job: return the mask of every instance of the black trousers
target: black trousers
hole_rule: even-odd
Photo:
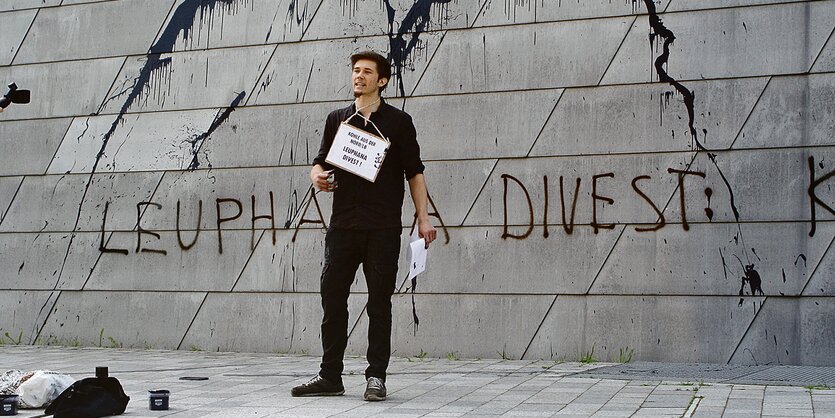
[[[391,353],[391,298],[395,288],[399,254],[401,228],[362,230],[353,230],[330,228],[326,234],[325,262],[321,278],[320,289],[324,313],[321,327],[323,350],[320,376],[334,383],[342,382],[343,358],[348,336],[348,315],[347,302],[351,285],[354,280],[358,266],[362,264],[368,290],[367,312],[369,319],[367,361],[369,365],[365,372],[366,379],[370,377],[385,379]]]

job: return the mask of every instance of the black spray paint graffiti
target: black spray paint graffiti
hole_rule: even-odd
[[[218,251],[223,255],[223,225],[232,222],[242,217],[244,213],[244,205],[241,200],[234,198],[223,198],[217,197],[215,201],[215,221]],[[163,237],[156,231],[148,229],[142,225],[144,209],[149,206],[153,207],[160,211],[165,210],[164,206],[156,202],[149,202],[143,201],[136,204],[137,211],[136,218],[136,245],[134,253],[149,253],[161,255],[167,255],[168,251],[161,248],[152,248],[147,241],[152,236],[157,242]],[[181,200],[178,200],[176,206],[176,228],[177,244],[182,251],[190,251],[197,243],[200,236],[203,216],[203,200],[198,200],[195,228],[187,230],[180,226],[186,223],[182,220]],[[275,217],[274,194],[271,190],[268,194],[270,205],[270,214],[256,214],[256,206],[257,200],[255,195],[250,195],[250,206],[251,210],[250,223],[250,250],[254,250],[256,243],[255,239],[256,231],[256,221],[270,221],[270,227],[264,230],[271,231],[273,246],[277,241],[277,231]],[[104,207],[100,237],[99,252],[126,255],[131,252],[125,248],[114,248],[108,247],[106,238],[107,232],[108,212],[110,203],[108,200]],[[189,244],[185,242],[183,236],[186,231],[195,234]]]
[[[212,123],[207,131],[196,136],[187,142],[190,143],[192,150],[192,160],[188,167],[188,170],[196,170],[200,165],[198,158],[198,152],[204,141],[209,138],[214,131],[224,123],[240,104],[243,99],[246,95],[245,91],[238,94],[228,107],[219,111]],[[211,168],[211,164],[209,164],[209,168]]]
[[[294,229],[290,242],[295,242],[299,231],[303,225],[321,225],[322,229],[328,227],[316,195],[310,187],[299,205],[293,205],[288,210],[288,217],[283,226],[284,230]],[[152,247],[148,241],[156,242],[161,240],[162,236],[159,232],[147,228],[141,224],[147,208],[152,207],[166,216],[165,210],[170,210],[159,203],[150,201],[136,202],[136,243],[134,254],[145,253],[167,255],[169,251],[158,247]],[[217,236],[217,245],[219,254],[223,254],[224,248],[223,232],[228,225],[244,216],[245,206],[242,200],[231,197],[215,197],[214,225]],[[268,191],[269,214],[257,214],[256,209],[258,200],[254,194],[249,197],[249,211],[250,251],[256,248],[256,230],[271,231],[273,245],[277,244],[277,228],[274,192]],[[197,201],[197,209],[195,227],[187,229],[181,226],[193,223],[184,221],[181,200],[177,200],[175,216],[177,244],[182,251],[190,251],[197,243],[201,233],[203,216],[203,199]],[[103,209],[99,251],[103,253],[130,255],[128,248],[116,248],[108,247],[107,243],[108,221],[113,215],[108,214],[111,201],[106,201]],[[429,215],[438,219],[446,238],[445,244],[449,244],[449,233],[436,206],[430,196],[429,200],[432,211]],[[269,228],[256,227],[259,222],[270,221]],[[184,239],[185,233],[190,233],[194,236],[188,244]],[[312,202],[316,209],[315,213],[308,214]]]
[[[522,181],[509,174],[502,174],[503,184],[503,233],[501,238],[525,239],[529,237],[535,228],[535,216],[534,205],[527,187]],[[591,203],[592,211],[590,225],[596,235],[603,229],[610,230],[615,228],[615,223],[605,223],[600,220],[598,214],[598,207],[602,204],[615,205],[615,199],[598,193],[598,183],[607,179],[614,179],[616,174],[610,172],[593,175],[591,181]],[[510,182],[514,183],[523,193],[528,213],[525,232],[520,233],[510,233],[508,199]],[[579,198],[582,179],[577,177],[571,202],[567,205],[564,177],[560,175],[559,180],[562,227],[567,235],[572,235],[574,230],[576,209]],[[653,179],[648,175],[641,175],[633,178],[630,183],[633,190],[653,211],[653,215],[659,218],[652,226],[647,227],[635,226],[637,232],[656,231],[665,227],[667,223],[666,219],[659,207],[638,185],[639,181]],[[687,217],[685,190],[685,179],[687,175],[705,178],[705,173],[668,168],[667,172],[677,176],[679,194],[681,222],[682,229],[686,231],[690,229]],[[550,234],[548,229],[549,225],[548,210],[549,183],[547,174],[543,179],[543,191],[544,196],[542,218],[543,237],[548,238]]]
[[[649,14],[648,18],[651,30],[649,37],[650,48],[654,50],[656,38],[661,38],[662,53],[654,60],[654,68],[659,77],[659,81],[670,84],[682,97],[687,111],[688,129],[697,152],[705,151],[709,160],[715,168],[726,187],[729,197],[729,203],[737,225],[737,234],[734,241],[742,241],[742,247],[744,255],[748,259],[747,251],[745,245],[740,220],[740,214],[737,206],[733,189],[725,174],[718,164],[716,154],[707,149],[699,139],[698,132],[695,127],[695,94],[666,72],[666,67],[669,61],[670,47],[676,38],[673,32],[664,25],[658,14],[653,0],[643,0]],[[753,283],[746,268],[742,278],[743,287],[746,282]],[[705,210],[706,215],[712,219],[713,210],[708,206]],[[709,202],[713,191],[706,188],[705,193]],[[753,264],[749,264],[757,279],[761,277],[753,269]],[[723,271],[726,271],[725,266],[723,257]],[[669,94],[665,98],[669,100]],[[762,291],[758,284],[757,288]]]
[[[431,11],[433,6],[449,4],[451,0],[416,0],[400,23],[396,34],[394,33],[395,17],[395,9],[391,4],[391,0],[383,0],[386,9],[389,27],[388,33],[390,46],[390,59],[393,65],[392,76],[397,78],[397,86],[400,96],[406,95],[403,79],[403,70],[413,66],[413,55],[416,49],[419,50],[425,47],[419,37],[431,22]],[[412,34],[407,42],[406,38],[407,34]]]
[[[94,115],[101,111],[110,101],[127,94],[125,100],[120,108],[117,116],[108,130],[103,136],[101,146],[96,155],[82,194],[72,231],[53,290],[56,289],[62,278],[65,266],[76,236],[74,232],[78,227],[83,207],[95,174],[111,138],[124,120],[124,116],[133,105],[151,92],[151,83],[153,79],[159,81],[160,72],[170,67],[171,57],[161,58],[160,54],[173,52],[176,42],[182,33],[182,39],[188,41],[191,37],[195,21],[199,12],[201,25],[204,19],[210,19],[216,8],[223,8],[232,13],[237,12],[237,4],[245,4],[250,0],[186,0],[175,9],[168,24],[160,35],[158,40],[152,45],[146,58],[145,63],[133,81],[132,85],[106,99]],[[33,341],[37,339],[42,329],[49,317],[49,310],[45,310],[50,303],[51,297],[43,304],[38,315],[39,319],[46,311],[43,322],[39,328],[37,322],[33,326]],[[155,83],[158,91],[160,83]],[[57,300],[51,300],[54,304]]]
[[[157,42],[151,47],[145,63],[134,80],[132,86],[107,99],[102,107],[109,101],[126,94],[126,98],[122,105],[116,118],[102,138],[101,148],[97,154],[84,190],[73,230],[77,227],[85,200],[94,175],[111,138],[124,119],[124,114],[139,100],[150,91],[152,78],[160,71],[171,66],[171,57],[161,58],[161,53],[169,53],[173,51],[180,34],[185,41],[191,39],[195,19],[199,11],[201,23],[205,16],[212,16],[216,7],[224,7],[232,11],[237,10],[232,7],[240,1],[245,2],[249,0],[185,0],[174,12],[168,24],[161,34]],[[213,132],[226,118],[218,117],[209,129]],[[233,109],[240,101],[245,93],[241,92],[229,107]],[[197,147],[194,142],[193,146],[194,154],[192,164],[195,164]],[[72,237],[67,252],[72,245]]]
[[[835,177],[835,170],[833,170],[819,178],[816,177],[814,157],[810,156],[808,159],[809,174],[810,176],[809,185],[807,193],[810,199],[811,219],[811,225],[809,235],[811,237],[815,236],[817,218],[816,213],[817,206],[821,206],[831,214],[835,215],[835,210],[825,202],[817,195],[816,190],[821,184]],[[820,168],[824,167],[822,162],[818,164]]]

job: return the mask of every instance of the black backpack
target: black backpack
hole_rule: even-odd
[[[125,410],[130,399],[125,393],[119,381],[113,377],[92,377],[76,381],[59,395],[44,412],[48,415],[53,415],[57,418],[94,418],[115,415],[121,415]]]

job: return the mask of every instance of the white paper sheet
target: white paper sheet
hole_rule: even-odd
[[[411,258],[410,269],[408,279],[410,280],[425,270],[425,268],[427,257],[427,251],[425,247],[425,240],[422,238],[418,239],[417,230],[416,228],[411,238],[410,247]]]

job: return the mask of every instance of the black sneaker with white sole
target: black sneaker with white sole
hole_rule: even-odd
[[[363,396],[364,400],[369,401],[381,401],[385,400],[386,396],[386,389],[384,381],[382,379],[375,377],[370,377],[367,381],[367,386]]]
[[[292,397],[319,396],[338,396],[344,394],[344,386],[340,383],[333,383],[318,375],[306,383],[292,388],[291,393]]]

